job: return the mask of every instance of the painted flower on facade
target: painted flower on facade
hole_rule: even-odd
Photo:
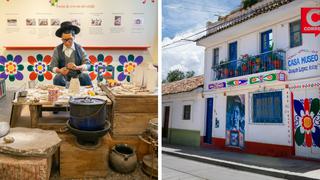
[[[320,147],[320,115],[318,114],[320,109],[320,102],[318,98],[313,98],[311,102],[311,104],[308,98],[304,99],[303,103],[298,100],[294,100],[295,120],[295,125],[296,129],[295,134],[295,140],[298,146],[302,146],[301,145],[305,146],[310,147],[314,145]]]
[[[113,60],[113,57],[109,55],[109,56],[104,57],[104,55],[100,54],[97,57],[92,55],[88,57],[91,63],[91,68],[88,70],[92,72],[89,73],[89,75],[91,79],[92,80],[96,79],[99,73],[99,69],[102,76],[107,77],[111,77],[113,78],[114,67],[111,64]]]
[[[6,56],[8,57],[0,56],[0,78],[6,79],[9,77],[10,82],[16,80],[14,79],[21,80],[23,79],[23,74],[20,72],[23,71],[24,67],[22,64],[20,64],[22,61],[22,57],[19,55],[18,55],[14,57],[10,54]]]
[[[29,79],[32,80],[34,80],[38,78],[39,81],[43,81],[44,79],[51,80],[53,76],[52,77],[52,73],[49,70],[49,65],[51,62],[51,56],[47,55],[43,58],[44,57],[40,54],[39,53],[36,57],[36,58],[33,56],[29,56],[28,59],[29,64],[27,68],[29,72],[32,72],[29,75]]]
[[[117,66],[117,70],[121,73],[118,76],[118,80],[121,81],[125,80],[126,79],[129,83],[130,81],[130,77],[133,72],[134,72],[135,68],[143,62],[143,57],[141,56],[137,56],[136,59],[133,55],[129,55],[127,60],[127,57],[123,55],[119,56],[119,61],[121,65]]]

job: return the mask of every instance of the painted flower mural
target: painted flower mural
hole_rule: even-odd
[[[38,79],[39,81],[43,81],[44,79],[51,80],[53,76],[52,77],[52,73],[49,70],[49,65],[51,62],[51,56],[47,55],[44,57],[40,54],[39,53],[36,57],[36,58],[33,56],[29,56],[28,59],[29,64],[27,68],[29,72],[32,72],[29,75],[29,79],[32,80]]]
[[[120,73],[118,76],[118,80],[121,81],[125,80],[126,79],[129,83],[130,81],[130,77],[133,72],[134,72],[135,68],[143,62],[143,57],[141,56],[137,56],[135,59],[134,55],[128,55],[128,59],[126,56],[122,55],[120,56],[119,57],[119,61],[121,65],[119,65],[118,64],[117,69]]]
[[[20,64],[22,61],[22,57],[19,55],[18,55],[14,57],[10,54],[5,57],[4,56],[0,56],[0,78],[7,79],[9,76],[9,80],[11,81],[18,80],[22,80],[23,78],[23,74],[20,72],[23,71],[24,67],[22,64]]]
[[[298,146],[308,146],[306,147],[316,146],[320,147],[320,115],[318,114],[320,109],[320,102],[318,98],[313,98],[310,104],[310,100],[306,98],[307,99],[301,100],[303,101],[295,100],[294,99],[295,121],[295,129],[296,127],[295,136],[295,140]]]
[[[91,63],[91,68],[88,70],[92,72],[89,73],[89,75],[91,79],[92,80],[96,79],[99,73],[99,69],[102,76],[114,78],[114,68],[111,64],[113,60],[113,57],[109,55],[105,57],[101,54],[100,53],[97,57],[92,55],[88,57]]]

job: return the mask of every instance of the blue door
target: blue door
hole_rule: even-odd
[[[230,43],[229,46],[229,61],[231,61],[231,62],[229,66],[230,70],[235,70],[237,65],[237,61],[236,63],[237,57],[237,41]]]
[[[205,140],[204,138],[205,143],[211,144],[212,142],[212,122],[213,116],[212,118],[213,114],[213,98],[207,98],[207,107],[206,124],[206,133]]]

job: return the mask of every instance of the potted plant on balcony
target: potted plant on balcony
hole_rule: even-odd
[[[240,67],[239,65],[235,71],[235,77],[240,76],[242,71],[242,63]],[[242,72],[242,74],[243,74],[243,73]]]
[[[223,61],[223,66],[222,64],[223,68],[224,76],[226,78],[228,78],[229,74],[229,70],[227,61]]]
[[[241,55],[241,65],[242,75],[243,75],[247,74],[248,68],[248,63],[250,58],[248,54],[243,54],[245,55]]]
[[[280,69],[281,64],[279,56],[274,52],[272,54],[272,63],[275,69]]]
[[[247,61],[245,60],[243,60],[242,63],[241,67],[242,69],[243,74],[247,74],[248,69],[247,65]]]

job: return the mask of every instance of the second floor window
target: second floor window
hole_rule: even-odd
[[[301,20],[290,23],[290,48],[296,47],[302,45],[302,38],[300,26],[300,21]]]
[[[213,58],[212,67],[213,67],[217,65],[218,65],[219,59],[219,48],[214,48],[213,51]]]
[[[269,31],[262,32],[261,35],[261,53],[264,53],[272,50],[273,43],[273,39],[272,30],[267,30]]]
[[[190,120],[191,118],[191,105],[184,105],[183,110],[183,120]]]

